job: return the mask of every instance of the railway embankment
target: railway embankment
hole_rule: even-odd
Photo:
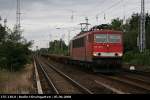
[[[124,61],[123,68],[128,69],[134,70],[132,69],[134,69],[138,71],[150,72],[150,51],[146,50],[148,51],[146,51],[142,53],[131,51],[124,54],[123,61]]]
[[[11,72],[4,70],[0,70],[0,94],[29,94],[34,92],[32,91],[35,91],[33,80],[33,65],[31,64],[27,64],[24,69],[23,69],[20,71],[15,72]]]

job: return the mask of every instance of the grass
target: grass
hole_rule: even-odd
[[[146,50],[148,51],[146,51],[142,53],[132,51],[128,52],[125,53],[123,58],[124,60],[125,66],[123,67],[128,68],[131,66],[135,66],[136,70],[140,71],[149,72],[150,72],[150,51]],[[127,66],[128,65],[130,66]]]
[[[132,51],[128,52],[126,52],[123,59],[124,59],[124,62],[135,65],[148,65],[149,67],[150,63],[150,51],[146,50],[148,51],[146,51],[142,53]]]
[[[33,74],[33,66],[31,65],[26,65],[26,67],[22,70],[18,72],[9,72],[4,70],[0,70],[0,94],[23,94],[21,93],[25,94],[28,94],[33,88],[32,76]]]

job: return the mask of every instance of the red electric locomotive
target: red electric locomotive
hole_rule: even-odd
[[[122,39],[123,33],[124,32],[111,30],[105,29],[93,29],[90,31],[81,33],[74,37],[70,42],[70,58],[73,63],[77,63],[91,68],[95,71],[102,72],[112,72],[117,71],[121,68],[123,52],[123,43]]]

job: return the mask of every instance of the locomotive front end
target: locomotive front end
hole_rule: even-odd
[[[97,69],[97,67],[102,67],[100,68],[104,67],[104,69],[109,69],[107,70],[112,71],[120,68],[122,64],[123,50],[122,33],[123,32],[109,31],[100,31],[102,32],[97,32],[94,34],[93,51],[93,61]],[[107,67],[109,68],[106,68]]]

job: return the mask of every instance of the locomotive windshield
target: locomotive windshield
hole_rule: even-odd
[[[95,42],[100,43],[120,43],[121,41],[121,35],[117,34],[95,34]]]
[[[96,34],[95,37],[95,41],[98,43],[106,43],[107,41],[107,34]]]
[[[118,34],[109,34],[108,37],[109,42],[114,43],[120,43],[121,41],[121,36]]]

